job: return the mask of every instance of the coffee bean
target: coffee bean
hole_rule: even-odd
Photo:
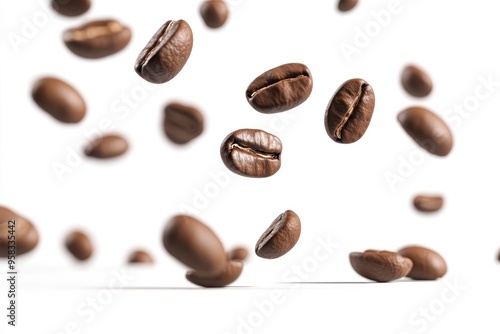
[[[231,250],[231,251],[227,253],[227,256],[229,260],[244,261],[248,256],[248,250],[244,247],[236,247]]]
[[[195,271],[190,271],[186,274],[186,278],[191,282],[198,285],[206,287],[223,287],[232,283],[240,276],[243,268],[243,263],[240,261],[229,261],[223,271],[214,275],[203,272]]]
[[[414,207],[418,210],[422,212],[435,212],[441,209],[442,205],[443,207],[444,200],[442,196],[419,195],[414,198],[413,203]]]
[[[65,245],[67,249],[77,260],[84,261],[88,259],[92,256],[93,252],[93,247],[89,237],[85,233],[81,231],[73,231],[67,236],[65,241]]]
[[[52,8],[57,12],[62,15],[72,17],[81,15],[88,11],[91,6],[91,0],[52,0],[51,3]]]
[[[401,76],[401,83],[406,92],[411,95],[417,97],[424,97],[430,94],[432,90],[433,86],[432,81],[430,77],[426,72],[419,68],[413,65],[408,65],[403,69]]]
[[[164,110],[164,119],[163,126],[166,136],[176,144],[185,144],[197,137],[203,132],[204,126],[204,118],[201,112],[197,109],[191,106],[177,103],[169,103]]]
[[[373,281],[382,282],[387,282],[404,277],[409,273],[413,265],[411,260],[402,256],[395,252],[385,251],[368,250],[362,253],[356,252],[350,253],[350,261],[353,268],[358,274]]]
[[[82,97],[77,90],[67,83],[59,79],[51,77],[45,77],[36,81],[32,90],[32,97],[39,107],[56,119],[65,123],[77,123],[82,120],[86,113],[86,104]]]
[[[254,129],[240,129],[229,134],[221,144],[220,151],[223,162],[229,170],[239,175],[259,178],[272,176],[280,169],[281,163],[281,158],[282,144],[279,138],[262,130]]]
[[[124,137],[117,135],[105,135],[107,136],[100,137],[96,139],[87,146],[84,151],[87,156],[97,158],[104,159],[117,157],[125,153],[128,149],[128,143]]]
[[[218,28],[224,25],[228,17],[229,11],[225,1],[219,0],[205,0],[200,7],[200,13],[206,25],[211,28]]]
[[[353,143],[360,139],[366,131],[370,123],[375,105],[375,96],[371,86],[365,81],[361,79],[352,79],[343,83],[334,94],[327,107],[324,118],[326,131],[331,139],[338,143]]]
[[[282,112],[293,108],[304,102],[309,96],[312,90],[313,83],[311,74],[307,66],[297,63],[289,63],[271,69],[258,76],[248,87],[246,91],[246,96],[247,100],[254,109],[260,112],[268,114]]]
[[[400,112],[397,117],[404,130],[409,134],[417,144],[432,154],[439,156],[447,156],[453,147],[453,137],[451,131],[444,121],[437,115],[431,111],[422,107],[410,107]]]
[[[413,266],[410,272],[406,276],[416,280],[434,280],[444,276],[447,271],[447,266],[443,257],[433,250],[419,246],[409,246],[401,249],[397,252],[402,256],[409,259],[413,262]]]
[[[39,235],[37,230],[33,224],[28,220],[22,217],[18,214],[5,207],[0,206],[0,257],[7,258],[15,249],[15,255],[18,256],[33,250],[37,245],[39,240]],[[13,244],[12,241],[14,241],[13,237],[15,237],[15,248]]]
[[[339,0],[338,7],[339,11],[345,12],[350,10],[354,8],[357,5],[358,1],[359,0]]]
[[[75,28],[69,29],[64,32],[63,39],[67,47],[75,54],[81,57],[91,59],[102,58],[117,53],[127,46],[131,39],[131,30],[116,20],[96,20]]]
[[[154,263],[154,261],[151,255],[145,251],[141,250],[135,250],[129,257],[128,262],[131,263],[145,263],[150,264]]]
[[[158,84],[167,82],[173,78],[179,73],[186,63],[191,53],[193,42],[192,30],[187,22],[183,20],[173,21],[175,20],[169,20],[158,30],[138,56],[134,68],[138,75],[149,82]]]
[[[282,256],[292,249],[299,239],[301,231],[301,223],[297,214],[290,210],[287,210],[276,218],[269,227],[262,235],[257,242],[255,249],[256,254],[260,257],[268,259],[274,259]]]

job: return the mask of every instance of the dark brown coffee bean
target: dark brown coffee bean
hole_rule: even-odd
[[[218,28],[224,25],[228,17],[229,11],[225,1],[219,0],[205,0],[200,7],[200,13],[206,25],[211,28]]]
[[[67,249],[77,260],[84,261],[88,259],[92,256],[93,252],[93,246],[90,239],[84,232],[78,231],[74,231],[69,234],[66,238],[65,243]]]
[[[324,120],[326,130],[331,139],[338,143],[352,143],[358,141],[365,133],[370,123],[375,105],[375,96],[371,86],[365,81],[361,79],[352,79],[343,83],[334,94],[327,107]]]
[[[131,39],[131,30],[116,20],[96,20],[75,28],[69,29],[64,32],[63,39],[67,47],[75,54],[81,57],[91,59],[102,58],[117,53],[127,46]]]
[[[128,149],[128,143],[124,137],[117,135],[107,135],[102,137],[98,138],[92,142],[86,147],[84,151],[87,156],[97,158],[104,159],[117,157],[124,154]]]
[[[311,74],[307,66],[297,63],[290,63],[276,67],[265,72],[252,81],[246,91],[246,96],[247,100],[254,109],[260,112],[268,114],[282,112],[293,108],[304,102],[309,96],[312,90],[313,83]]]
[[[38,243],[39,239],[39,235],[37,230],[33,224],[28,220],[22,217],[18,214],[5,207],[0,207],[0,257],[6,258],[10,255],[14,254],[18,256],[28,252],[34,249]]]
[[[52,8],[57,12],[62,15],[68,16],[72,17],[81,15],[88,11],[91,6],[91,0],[52,0],[51,3]]]
[[[185,144],[197,137],[203,132],[204,126],[204,118],[201,112],[197,109],[191,106],[177,103],[169,103],[164,110],[164,121],[163,126],[166,136],[176,144]]]
[[[350,10],[354,8],[357,5],[358,1],[359,0],[339,0],[338,7],[339,11],[345,12]]]
[[[414,207],[418,210],[422,212],[435,212],[441,209],[442,205],[443,207],[444,200],[442,196],[419,195],[414,198],[413,203]]]
[[[242,129],[233,132],[226,137],[222,143],[220,150],[222,159],[227,168],[233,172],[239,175],[259,178],[272,176],[280,169],[281,163],[281,158],[282,144],[279,138],[262,130],[254,129]]]
[[[411,107],[404,110],[398,114],[398,120],[404,129],[417,144],[432,154],[439,156],[447,156],[453,147],[453,137],[451,131],[444,121],[437,115],[431,111],[422,107]]]
[[[416,280],[434,280],[444,276],[447,271],[447,266],[443,257],[433,250],[419,246],[408,246],[399,250],[398,253],[404,257],[409,259],[413,262],[413,266],[410,272],[406,276]]]
[[[292,249],[299,239],[301,231],[301,223],[297,214],[290,210],[287,210],[276,218],[269,227],[262,235],[257,242],[255,249],[256,254],[260,257],[268,259],[274,259],[282,256]]]
[[[358,274],[373,281],[382,282],[388,282],[407,276],[413,265],[411,260],[402,256],[395,252],[385,251],[368,250],[362,253],[356,252],[350,253],[350,261],[353,268]]]
[[[226,267],[228,261],[224,249],[220,240],[210,228],[195,218],[187,215],[178,215],[171,218],[168,222],[163,233],[163,244],[168,253],[187,266],[195,271],[200,275],[213,276],[220,274]]]
[[[409,94],[416,97],[424,97],[430,94],[432,90],[433,86],[432,81],[430,77],[426,72],[419,68],[413,65],[409,65],[404,68],[401,75],[401,82],[403,87],[406,91]]]
[[[138,75],[149,82],[158,84],[167,82],[173,78],[179,73],[186,63],[191,53],[193,42],[192,30],[187,22],[183,20],[173,21],[175,20],[169,20],[158,30],[138,56],[134,68]]]
[[[63,81],[52,77],[45,77],[36,81],[32,90],[32,97],[39,107],[56,119],[65,123],[77,123],[82,120],[86,113],[86,104],[82,97],[75,88]]]
[[[227,253],[227,256],[229,260],[244,261],[248,256],[248,250],[244,247],[236,247],[231,250],[231,251]]]
[[[232,283],[240,276],[243,268],[243,263],[240,261],[229,261],[223,271],[215,275],[197,271],[190,271],[186,274],[186,278],[191,282],[198,285],[205,287],[223,287]]]
[[[154,260],[151,255],[147,252],[143,250],[135,250],[129,257],[128,262],[131,263],[143,263],[150,264],[154,263]]]

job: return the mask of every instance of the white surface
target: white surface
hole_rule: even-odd
[[[5,314],[0,314],[2,333],[62,333],[74,321],[81,333],[137,332],[214,333],[419,333],[498,332],[499,264],[494,260],[500,246],[498,220],[499,162],[497,158],[500,86],[465,117],[448,110],[469,100],[484,77],[500,81],[498,37],[498,3],[484,0],[473,2],[400,0],[399,12],[348,62],[340,50],[341,42],[352,43],[358,30],[372,25],[373,13],[390,8],[390,0],[361,1],[354,11],[342,14],[335,9],[336,1],[259,1],[231,0],[230,19],[221,30],[206,29],[198,13],[199,1],[96,1],[90,11],[79,18],[63,18],[48,10],[50,18],[16,51],[6,36],[21,33],[26,21],[44,14],[43,1],[1,1],[0,180],[0,202],[29,218],[37,225],[41,238],[38,248],[19,260],[19,326],[7,329]],[[185,269],[163,251],[161,233],[167,219],[187,207],[217,232],[227,248],[241,243],[252,250],[256,240],[278,214],[292,208],[302,219],[302,235],[296,247],[285,256],[272,262],[252,256],[234,287],[213,290],[199,289],[183,279]],[[301,284],[297,291],[277,282],[366,282],[350,268],[348,253],[372,248],[393,250],[414,243],[434,248],[447,260],[449,271],[444,281],[428,282],[403,281],[391,284]],[[194,32],[194,49],[185,67],[175,79],[150,91],[122,119],[123,94],[131,95],[145,82],[133,71],[134,59],[165,20],[182,18],[189,22]],[[243,95],[248,84],[260,73],[287,62],[302,62],[311,69],[314,85],[312,95],[300,107],[279,115],[263,115],[250,108]],[[281,171],[267,179],[247,179],[228,172],[219,156],[219,144],[230,131],[245,127],[265,129],[279,136],[284,146]],[[362,77],[374,87],[377,106],[369,129],[358,143],[339,146],[328,138],[323,125],[324,110],[335,89],[347,79]],[[71,54],[60,40],[63,31],[88,20],[115,17],[133,29],[133,39],[124,51],[102,60],[85,60]],[[395,120],[399,111],[413,104],[425,105],[447,119],[455,136],[455,147],[447,158],[432,157],[419,149]],[[88,104],[88,115],[77,125],[62,125],[40,110],[29,97],[33,81],[43,75],[55,75],[70,82],[82,93]],[[97,128],[104,119],[111,119],[113,129],[130,139],[131,149],[124,158],[104,162],[85,159],[59,182],[50,165],[66,160],[67,146],[79,152],[86,141],[84,132]],[[161,132],[162,107],[173,99],[198,106],[206,115],[206,132],[184,148],[170,143]],[[163,289],[121,289],[93,320],[76,311],[88,298],[109,296],[104,288],[135,247],[146,247],[158,261],[154,269],[135,272],[125,287],[155,287]],[[428,71],[435,83],[432,96],[419,100],[406,95],[399,83],[399,72],[406,63],[416,63]],[[68,230],[81,227],[91,235],[97,249],[94,258],[84,266],[74,263],[61,244]],[[411,207],[411,197],[420,192],[441,193],[447,199],[442,211],[434,215],[420,215]],[[276,288],[286,295],[283,302],[255,328],[241,327],[240,318],[247,320]],[[386,172],[397,173],[401,160],[419,155],[425,160],[391,190],[385,179]],[[339,246],[322,261],[312,260],[319,238],[334,240]],[[455,280],[465,287],[453,300],[445,289]],[[441,314],[424,319],[414,313],[429,307]],[[212,173],[225,176],[228,181],[213,189]],[[312,273],[300,277],[289,274],[294,265]],[[4,278],[0,279],[0,301],[7,302]],[[197,194],[208,190],[216,193],[203,203]],[[440,302],[443,292],[449,303]]]

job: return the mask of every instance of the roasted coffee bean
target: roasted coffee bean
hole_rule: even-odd
[[[186,278],[191,282],[198,285],[205,287],[223,287],[232,283],[240,276],[243,268],[243,263],[240,261],[229,261],[223,271],[215,275],[197,271],[190,271],[186,274]]]
[[[343,83],[334,94],[327,107],[324,118],[326,131],[331,139],[338,143],[353,143],[360,139],[366,131],[370,123],[375,105],[375,96],[371,86],[365,81],[361,79],[352,79]]]
[[[176,144],[185,144],[197,137],[203,132],[204,126],[204,118],[201,112],[197,109],[191,106],[177,103],[169,103],[164,110],[164,119],[163,126],[166,136]]]
[[[443,257],[433,250],[419,246],[408,246],[399,250],[398,253],[404,257],[409,259],[413,262],[413,266],[410,272],[406,276],[416,280],[434,280],[444,276],[447,271],[447,266]]]
[[[228,261],[224,249],[220,240],[210,228],[195,218],[187,215],[178,215],[171,218],[168,222],[163,233],[163,244],[168,253],[187,266],[195,271],[200,275],[213,276],[220,274],[226,267]]]
[[[14,254],[18,256],[28,252],[34,249],[38,243],[39,239],[38,231],[32,223],[18,214],[5,207],[0,206],[0,257],[6,258],[10,255]]]
[[[67,237],[65,241],[65,245],[68,250],[77,260],[84,261],[88,259],[92,256],[93,252],[93,246],[90,239],[84,232],[80,231],[75,231],[70,233]]]
[[[268,114],[282,112],[293,108],[304,102],[309,96],[312,90],[313,83],[311,74],[307,66],[297,63],[290,63],[276,67],[265,72],[252,81],[246,91],[246,96],[247,100],[254,109],[260,112]]]
[[[91,59],[102,58],[117,53],[127,46],[131,39],[131,30],[116,20],[96,20],[75,28],[69,29],[64,32],[63,39],[67,47],[75,54],[81,57]]]
[[[362,253],[354,252],[350,254],[350,261],[353,268],[358,274],[373,281],[382,282],[387,282],[407,276],[413,265],[411,260],[402,256],[395,252],[385,251],[368,250]]]
[[[138,56],[134,68],[138,75],[149,82],[158,84],[167,82],[173,78],[179,73],[186,63],[191,53],[193,42],[192,30],[187,22],[183,20],[169,20],[158,30]]]
[[[227,5],[225,1],[219,0],[205,0],[200,7],[200,13],[206,25],[211,28],[218,28],[224,25],[228,17],[229,11]]]
[[[413,65],[408,65],[403,69],[401,76],[401,83],[406,92],[411,95],[417,97],[424,97],[430,94],[432,90],[433,86],[432,81],[430,77],[426,72],[419,68]]]
[[[239,175],[259,178],[272,176],[278,171],[281,165],[281,158],[282,144],[279,138],[262,130],[254,129],[240,129],[229,134],[224,140],[221,145],[220,151],[222,159],[227,168],[233,172]]]
[[[441,209],[442,205],[443,207],[444,200],[442,196],[419,195],[414,198],[413,203],[414,207],[418,210],[422,212],[435,212]]]
[[[299,239],[301,231],[301,223],[297,214],[290,210],[287,210],[276,218],[269,227],[262,235],[257,242],[255,249],[256,254],[260,257],[268,259],[274,259],[282,256],[292,249]]]
[[[339,11],[345,12],[350,10],[354,8],[357,5],[358,1],[359,0],[339,0],[338,7]]]
[[[68,16],[72,17],[81,15],[88,11],[91,6],[91,0],[52,0],[51,3],[52,8],[57,12],[62,15]]]
[[[56,119],[65,123],[77,123],[82,120],[86,113],[86,104],[82,97],[77,90],[67,83],[59,79],[51,77],[45,77],[36,81],[32,90],[32,97],[39,107]]]
[[[453,147],[453,137],[451,131],[444,121],[437,115],[431,111],[422,107],[410,107],[399,113],[397,117],[400,123],[404,129],[417,144],[432,154],[439,156],[447,156]]]
[[[227,256],[229,260],[244,261],[248,256],[248,250],[244,247],[236,247],[231,250],[231,251],[227,253]]]
[[[146,263],[150,264],[154,263],[154,260],[150,254],[143,250],[135,250],[129,257],[128,262],[131,263]]]
[[[128,143],[124,137],[117,135],[106,135],[96,139],[92,142],[88,144],[84,151],[87,156],[97,158],[104,159],[117,157],[125,153],[128,149]]]

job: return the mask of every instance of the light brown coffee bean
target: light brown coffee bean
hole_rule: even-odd
[[[88,260],[92,256],[93,252],[93,246],[91,241],[89,237],[84,232],[80,231],[73,231],[67,236],[65,241],[65,245],[68,251],[78,260],[83,261]]]
[[[444,202],[444,198],[442,196],[432,195],[419,195],[414,197],[413,203],[414,207],[419,211],[428,213],[433,212],[439,211],[442,207]]]
[[[339,0],[338,5],[338,10],[342,12],[350,11],[351,10],[357,5],[358,1],[359,0]]]
[[[83,14],[89,10],[91,6],[91,0],[51,0],[51,5],[53,9],[57,12],[62,15],[71,17],[78,16]]]
[[[119,135],[106,135],[96,139],[92,142],[88,144],[84,151],[87,156],[90,157],[102,159],[114,158],[124,154],[128,149],[129,145],[125,138]]]
[[[358,274],[373,281],[382,282],[388,282],[407,276],[413,265],[411,260],[402,256],[395,252],[385,251],[368,250],[362,253],[356,252],[350,253],[350,261],[353,268]]]
[[[225,1],[221,0],[205,0],[200,7],[200,13],[206,25],[211,28],[219,28],[224,25],[227,19],[229,14],[229,10],[227,5]]]
[[[215,274],[208,274],[204,272],[196,271],[190,271],[186,274],[186,278],[191,282],[198,285],[206,287],[223,287],[232,283],[240,276],[243,268],[243,263],[240,261],[229,261],[223,271],[214,275]]]
[[[442,256],[433,250],[419,246],[408,246],[399,250],[398,253],[404,257],[409,259],[413,262],[413,266],[410,272],[406,276],[416,280],[434,280],[443,277],[447,271],[447,266],[445,261]]]
[[[425,71],[418,67],[413,65],[408,65],[403,69],[401,76],[401,83],[406,92],[411,95],[415,97],[424,97],[430,94],[432,90],[433,86],[432,81],[430,77]]]
[[[143,250],[135,250],[129,257],[128,262],[131,263],[136,263],[153,264],[154,260],[151,255],[147,252]]]
[[[0,206],[0,257],[6,258],[10,255],[18,256],[31,251],[37,246],[39,239],[39,235],[37,230],[33,224],[28,220],[22,217],[8,208]]]
[[[169,103],[164,110],[164,118],[163,127],[165,135],[176,144],[186,144],[200,135],[204,129],[204,118],[202,113],[197,108],[179,103]]]
[[[255,249],[256,254],[260,257],[268,259],[272,259],[280,257],[287,253],[294,247],[300,237],[301,229],[301,222],[297,214],[290,210],[286,210],[285,212],[279,215],[262,235],[257,242]]]

